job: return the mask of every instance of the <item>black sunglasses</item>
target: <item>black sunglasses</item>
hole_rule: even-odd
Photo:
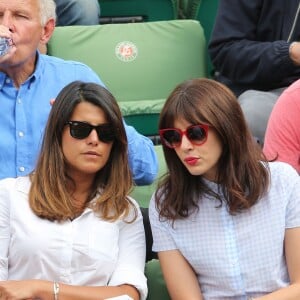
[[[209,125],[203,124],[197,124],[199,125],[194,125],[190,126],[185,130],[183,131],[177,128],[168,128],[159,130],[161,141],[164,145],[170,148],[175,148],[180,146],[181,144],[183,135],[187,135],[186,136],[191,143],[195,145],[201,145],[205,143],[206,142],[208,133]]]
[[[99,140],[105,143],[107,143],[111,142],[115,139],[116,135],[114,130],[110,124],[103,124],[95,126],[85,122],[77,121],[69,121],[65,124],[70,126],[70,135],[74,138],[79,139],[83,139],[89,136],[92,130],[95,129],[97,133],[98,137]]]

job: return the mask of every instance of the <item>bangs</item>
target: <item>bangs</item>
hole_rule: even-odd
[[[160,122],[160,128],[167,128],[174,127],[175,120],[182,119],[192,124],[197,124],[208,123],[207,118],[203,115],[201,107],[201,101],[194,101],[194,99],[185,93],[180,93],[182,94],[177,95],[176,100],[174,97],[165,108],[166,109],[162,112],[161,119],[164,122]],[[204,111],[205,113],[205,108]]]

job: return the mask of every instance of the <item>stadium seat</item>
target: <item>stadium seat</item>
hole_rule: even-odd
[[[194,19],[199,21],[203,27],[205,36],[207,43],[210,39],[214,24],[218,6],[219,0],[179,0],[179,17],[183,19]],[[208,70],[207,70],[209,77],[211,77],[213,68],[212,64],[207,53],[207,64]]]
[[[177,19],[178,10],[177,7],[178,5],[177,0],[99,0],[101,11],[100,24],[115,23],[138,22],[169,20]]]
[[[157,179],[152,185],[146,186],[136,186],[132,194],[132,195],[139,203],[142,209],[144,225],[145,229],[146,247],[146,257],[145,274],[147,278],[148,289],[148,293],[147,300],[169,300],[171,299],[168,293],[163,276],[160,265],[159,261],[156,253],[152,251],[152,245],[153,241],[151,228],[149,220],[148,210],[148,206],[151,195],[155,191],[157,182],[160,177],[166,172],[166,164],[164,158],[162,147],[161,145],[156,145],[155,150],[158,158],[159,166],[159,171]]]
[[[169,300],[171,299],[168,293],[167,289],[162,273],[160,265],[159,260],[155,259],[152,260],[146,263],[145,270],[145,274],[147,278],[148,290],[148,295],[147,300]]]
[[[146,246],[146,262],[153,258],[157,258],[157,254],[152,251],[152,245],[153,241],[149,218],[148,210],[149,202],[153,193],[154,193],[157,187],[157,183],[160,178],[166,173],[167,169],[162,148],[162,145],[155,145],[154,147],[158,159],[159,169],[158,175],[155,181],[151,185],[141,186],[135,186],[132,191],[131,195],[140,205],[143,216],[143,221],[145,230]]]
[[[82,26],[73,26],[57,27],[48,45],[48,54],[67,59],[80,61],[90,66],[100,77],[116,98],[121,108],[124,117],[127,123],[133,126],[141,133],[147,136],[154,136],[158,134],[157,124],[160,111],[168,95],[178,83],[188,79],[207,76],[206,60],[206,43],[203,30],[199,22],[195,20],[173,20],[152,22]]]
[[[217,11],[218,5],[219,0],[201,0],[203,1],[197,1],[202,3],[191,6],[191,19],[195,19],[199,21],[203,27],[205,36],[208,44],[213,29],[216,15]],[[213,76],[212,75],[213,70],[213,66],[207,52],[207,57],[208,65],[207,63],[209,77]]]

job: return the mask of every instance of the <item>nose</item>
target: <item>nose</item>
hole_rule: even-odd
[[[96,129],[92,129],[92,130],[89,135],[86,139],[87,139],[87,143],[90,144],[97,145],[99,142],[98,133],[97,135]]]
[[[183,133],[180,147],[184,150],[188,150],[193,148],[193,145],[187,137],[185,133],[184,135]]]
[[[11,13],[9,11],[5,11],[2,16],[0,20],[1,20],[1,25],[2,25],[8,28],[9,30],[9,31],[13,32],[13,19]]]

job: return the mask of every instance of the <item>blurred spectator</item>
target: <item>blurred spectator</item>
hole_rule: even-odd
[[[264,147],[264,152],[269,159],[275,159],[286,162],[293,166],[298,172],[300,175],[300,79],[294,83],[282,93],[274,107],[270,116],[266,132]]]
[[[247,121],[253,134],[263,143],[267,122],[273,106],[284,89],[300,77],[300,43],[295,41],[300,40],[300,24],[299,15],[300,5],[299,1],[265,0],[220,0],[214,28],[209,46],[209,52],[216,71],[216,79],[230,87],[237,95]]]

